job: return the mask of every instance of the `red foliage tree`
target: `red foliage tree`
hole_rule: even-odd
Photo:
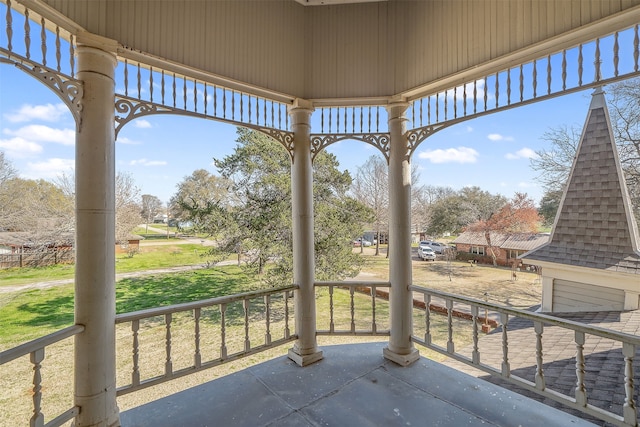
[[[491,233],[530,233],[537,232],[538,227],[542,220],[532,199],[525,193],[520,193],[516,192],[513,198],[510,200],[486,220],[480,220],[468,226],[466,230],[484,233],[485,238],[487,242],[488,252],[492,258],[494,266],[497,265],[496,256],[491,239]]]

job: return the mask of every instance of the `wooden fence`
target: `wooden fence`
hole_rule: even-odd
[[[43,250],[20,252],[22,253],[0,253],[0,269],[26,267],[39,267],[64,263],[74,263],[75,252],[73,248],[48,248]]]

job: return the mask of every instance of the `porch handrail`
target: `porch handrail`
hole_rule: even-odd
[[[249,298],[249,299],[297,289],[298,285],[292,285],[275,288],[260,290],[252,291],[231,295],[184,303],[161,307],[156,307],[149,309],[145,309],[116,315],[116,324],[130,322],[134,320],[140,320],[145,318],[191,310],[198,308],[203,308],[223,304],[227,304],[243,300]]]
[[[636,350],[640,345],[639,336],[542,314],[511,308],[480,300],[412,285],[409,290],[423,295],[426,328],[424,337],[412,336],[413,341],[448,357],[500,378],[523,388],[554,400],[565,405],[618,426],[638,426],[638,420],[634,392],[634,379],[633,364]],[[584,347],[586,334],[615,341],[621,343],[624,360],[624,383],[625,399],[622,410],[622,416],[607,410],[588,403],[588,396],[585,381],[585,360]],[[545,325],[556,326],[574,331],[576,348],[576,375],[575,396],[571,397],[560,392],[547,389],[543,366],[544,361],[542,339]],[[522,318],[533,322],[536,337],[535,344],[536,363],[535,382],[512,374],[508,356],[508,322],[510,317]],[[479,309],[485,309],[499,314],[502,339],[503,356],[500,369],[481,363],[478,343],[479,327]],[[454,302],[470,306],[473,334],[473,346],[471,357],[456,352],[453,340],[453,324],[451,320]],[[448,340],[446,348],[431,342],[430,325],[430,306],[432,297],[444,299],[446,303],[448,316]]]
[[[161,307],[152,308],[129,313],[120,314],[116,316],[116,324],[131,323],[132,343],[132,364],[131,379],[129,383],[117,389],[117,396],[126,394],[235,360],[272,348],[297,339],[297,335],[290,332],[288,299],[291,292],[297,290],[300,286],[294,285],[254,291]],[[142,320],[154,317],[164,317],[165,332],[164,337],[165,354],[164,373],[150,378],[142,378],[139,362],[140,351],[139,334]],[[175,370],[173,366],[172,335],[173,314],[182,312],[193,312],[193,363],[186,367]],[[216,306],[220,309],[220,342],[219,357],[204,361],[200,351],[201,343],[201,326],[200,322],[202,309]],[[235,302],[242,302],[244,335],[244,349],[229,355],[227,347],[226,328],[227,305]],[[249,332],[251,321],[249,314],[250,301],[258,298],[264,298],[264,342],[259,345],[252,345]],[[271,324],[271,297],[277,294],[282,294],[284,314],[282,318],[284,322],[284,327],[280,338],[272,337]]]
[[[42,369],[41,365],[45,357],[45,348],[84,331],[85,327],[82,325],[73,325],[50,334],[36,339],[7,350],[0,352],[0,366],[12,361],[23,356],[30,355],[30,361],[33,365],[33,413],[30,422],[30,427],[56,427],[62,425],[76,416],[79,412],[79,407],[75,406],[70,408],[47,423],[44,422],[44,415],[41,410],[42,390]]]

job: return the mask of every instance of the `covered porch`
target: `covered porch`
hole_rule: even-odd
[[[76,261],[74,326],[0,353],[0,365],[22,359],[33,367],[31,426],[58,426],[73,421],[77,427],[132,425],[339,425],[415,424],[440,425],[482,424],[579,425],[587,423],[476,380],[419,356],[423,347],[491,374],[613,425],[637,426],[637,388],[634,371],[639,337],[413,286],[411,266],[411,158],[419,144],[439,129],[474,118],[638,75],[640,5],[637,1],[615,2],[604,8],[601,1],[563,2],[501,2],[390,1],[311,7],[304,1],[199,2],[95,1],[2,0],[5,35],[0,51],[0,65],[14,65],[58,93],[76,119]],[[291,158],[293,283],[266,290],[115,315],[114,209],[115,139],[122,126],[150,114],[180,114],[247,127],[269,135],[286,149]],[[346,138],[373,145],[387,161],[389,181],[389,280],[384,282],[317,282],[314,270],[313,160],[319,151]],[[178,379],[276,347],[286,347],[288,355],[120,414],[117,397]],[[590,337],[610,340],[621,352],[623,376],[615,381],[625,398],[621,407],[600,407],[590,402],[585,363]],[[43,412],[43,369],[50,346],[73,337],[73,404],[52,414]],[[572,334],[574,386],[567,395],[546,387],[544,350],[557,344],[545,341],[544,328],[564,328]],[[510,318],[523,318],[531,323],[528,352],[536,358],[532,377],[515,376],[510,363]],[[500,359],[493,364],[485,364],[481,334],[484,318],[499,318]],[[385,337],[385,344],[320,347],[317,338],[324,335]],[[356,319],[355,303],[369,304],[370,315]],[[328,325],[316,324],[318,309],[331,313]],[[444,340],[434,340],[432,325],[441,321]],[[458,333],[467,337],[464,353],[456,345]],[[484,18],[481,26],[467,25],[478,13]],[[231,396],[224,408],[216,405]]]

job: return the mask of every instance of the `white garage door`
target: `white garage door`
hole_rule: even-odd
[[[558,279],[555,279],[553,289],[553,302],[552,311],[557,312],[598,311],[621,311],[624,307],[624,292],[623,290]]]

